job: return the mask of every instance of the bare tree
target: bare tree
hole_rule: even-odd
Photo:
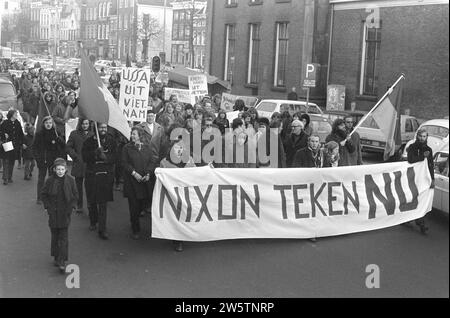
[[[182,9],[186,14],[186,21],[188,25],[189,33],[188,41],[189,53],[189,66],[194,69],[195,65],[195,61],[194,59],[195,53],[194,47],[195,35],[194,30],[196,26],[196,22],[203,16],[200,12],[203,7],[206,6],[206,1],[198,0],[175,0],[181,5]]]
[[[144,14],[142,20],[138,20],[138,40],[140,40],[143,46],[142,56],[144,61],[147,62],[148,60],[148,51],[149,43],[151,40],[160,36],[162,32],[162,28],[157,19],[153,17],[149,14]]]

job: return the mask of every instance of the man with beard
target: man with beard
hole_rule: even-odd
[[[353,145],[355,146],[355,150],[353,153],[349,153],[348,162],[344,165],[352,166],[357,165],[361,165],[363,164],[362,159],[362,155],[360,139],[360,135],[355,130],[351,136],[351,140]],[[348,134],[352,133],[354,126],[354,121],[352,116],[347,116],[344,118],[346,129]]]
[[[332,131],[330,135],[328,135],[325,142],[327,143],[331,141],[334,141],[339,144],[339,161],[338,166],[348,166],[350,156],[356,151],[355,145],[354,145],[351,137],[347,132],[345,121],[339,118],[334,121]]]
[[[113,202],[114,166],[116,159],[117,144],[115,140],[111,135],[107,134],[107,125],[102,123],[98,123],[97,128],[100,141],[95,134],[84,142],[82,149],[82,156],[83,160],[86,164],[85,179],[85,183],[90,221],[90,231],[96,230],[98,225],[98,233],[100,238],[105,240],[109,238],[106,231],[107,207],[107,202]]]
[[[308,137],[304,131],[304,124],[299,120],[294,120],[291,125],[292,132],[286,138],[284,143],[286,154],[286,161],[287,167],[292,167],[294,157],[297,151],[307,146]]]
[[[427,145],[428,133],[425,129],[421,129],[417,131],[416,137],[416,141],[412,144],[411,144],[407,150],[408,154],[408,163],[414,163],[422,161],[428,158],[428,166],[432,180],[431,188],[434,188],[434,169],[433,152],[431,148]],[[418,225],[422,234],[427,234],[428,228],[425,224],[425,216],[415,221],[416,225]]]

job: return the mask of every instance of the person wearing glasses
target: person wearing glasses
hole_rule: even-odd
[[[295,155],[297,151],[303,148],[307,147],[308,135],[304,131],[304,123],[299,120],[293,120],[291,126],[291,132],[286,138],[284,143],[286,154],[286,159],[287,167],[293,167],[293,160]]]

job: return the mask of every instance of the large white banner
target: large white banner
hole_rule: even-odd
[[[152,237],[185,241],[208,241],[228,239],[255,238],[307,238],[331,236],[386,228],[422,217],[431,210],[434,190],[430,189],[431,179],[426,161],[414,164],[403,162],[379,164],[375,165],[317,169],[313,168],[301,169],[213,169],[208,167],[176,169],[156,169],[157,182],[154,190],[152,212]]]
[[[120,89],[119,104],[124,114],[128,121],[142,122],[146,121],[150,82],[150,69],[134,68],[123,68],[121,75]]]

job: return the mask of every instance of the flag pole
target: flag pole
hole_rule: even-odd
[[[98,128],[97,121],[94,121],[96,134],[98,145],[99,148],[101,148],[100,137],[99,138]]]
[[[352,135],[370,115],[370,114],[374,112],[375,110],[387,96],[391,94],[396,85],[403,79],[405,79],[405,75],[402,73],[400,77],[397,80],[387,91],[383,96],[376,104],[357,124],[349,135],[349,136],[353,136]]]

